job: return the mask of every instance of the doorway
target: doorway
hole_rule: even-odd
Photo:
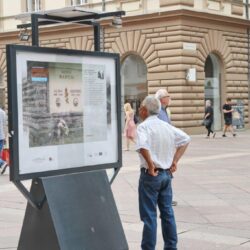
[[[135,114],[138,118],[138,113],[139,107],[144,98],[146,97],[148,93],[147,80],[147,67],[143,59],[139,56],[133,54],[128,56],[127,56],[123,62],[122,63],[121,69],[122,91],[122,101],[121,99],[122,107],[122,124],[124,124],[124,117],[123,104],[127,102],[129,102],[134,110]]]
[[[212,53],[208,55],[208,56],[205,63],[205,91],[204,89],[205,95],[205,100],[209,100],[211,101],[214,112],[213,119],[214,120],[213,127],[214,130],[221,130],[222,126],[222,112],[221,105],[222,107],[221,98],[221,62],[218,56]]]

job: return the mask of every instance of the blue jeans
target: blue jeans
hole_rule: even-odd
[[[156,243],[157,227],[157,205],[158,205],[160,212],[163,240],[164,238],[164,250],[177,250],[177,233],[174,212],[172,208],[172,188],[171,183],[172,175],[167,171],[162,171],[158,173],[158,176],[154,177],[148,174],[142,169],[139,182],[139,207],[140,217],[144,224],[143,231],[141,246],[141,250],[155,250]]]
[[[3,148],[4,146],[4,140],[0,140],[0,168],[4,162],[5,163],[5,161],[3,161],[1,157]]]

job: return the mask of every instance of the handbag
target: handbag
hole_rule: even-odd
[[[206,119],[204,119],[202,123],[202,125],[207,126],[210,124],[210,120]]]
[[[8,148],[4,148],[2,151],[2,155],[1,156],[2,160],[4,160],[9,166],[9,160],[10,162],[9,155],[9,149]]]
[[[135,115],[134,116],[134,122],[136,125],[139,121],[138,117]]]

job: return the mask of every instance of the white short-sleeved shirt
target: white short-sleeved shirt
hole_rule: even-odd
[[[150,153],[152,159],[157,169],[158,168],[167,169],[171,167],[174,155],[176,151],[176,148],[186,144],[190,142],[190,137],[186,133],[179,129],[161,120],[156,116],[150,116],[137,127],[137,142],[136,149],[138,153],[141,148],[147,149]],[[139,152],[140,162],[140,168],[149,168],[143,156]]]

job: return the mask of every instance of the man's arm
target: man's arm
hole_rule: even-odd
[[[181,146],[177,148],[177,149],[174,156],[172,164],[170,168],[171,173],[175,172],[177,169],[177,164],[179,160],[183,155],[187,148],[189,144],[189,143],[186,144]]]
[[[150,152],[146,149],[142,148],[141,147],[139,151],[140,153],[143,157],[147,163],[148,167],[148,173],[153,176],[157,176],[158,174],[155,170],[155,166],[151,158]]]
[[[233,112],[233,110],[231,106],[231,110],[229,110],[225,109],[225,106],[223,106],[222,111],[223,109],[223,113],[229,113]]]
[[[207,113],[204,118],[205,119],[211,115],[211,113]]]

